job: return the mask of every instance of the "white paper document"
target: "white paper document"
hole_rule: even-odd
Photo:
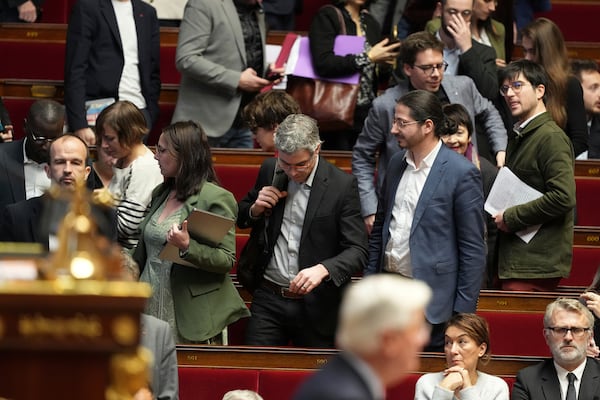
[[[513,206],[520,205],[534,200],[544,195],[522,181],[511,171],[507,167],[503,167],[499,171],[484,206],[485,211],[494,216]],[[516,233],[525,243],[529,243],[542,225],[534,225]]]

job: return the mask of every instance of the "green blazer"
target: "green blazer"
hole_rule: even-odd
[[[174,263],[170,275],[177,327],[181,336],[191,341],[204,341],[215,336],[228,325],[250,314],[248,310],[233,284],[229,274],[235,262],[235,229],[233,225],[222,242],[216,246],[207,243],[198,237],[191,236],[189,252],[185,259],[198,267],[195,268]],[[237,203],[230,192],[212,183],[205,182],[197,193],[189,197],[184,204],[180,224],[194,208],[204,210],[233,219],[237,219]],[[140,226],[141,238],[132,255],[142,271],[145,266],[147,254],[143,237],[145,228],[151,217],[166,199],[171,189],[162,184],[153,191],[150,209]]]
[[[492,18],[491,24],[496,34],[492,32],[487,32],[492,47],[496,52],[496,58],[506,60],[505,39],[505,28],[503,24],[493,19]],[[441,25],[441,18],[435,18],[427,22],[425,30],[433,34],[434,34],[440,29]]]

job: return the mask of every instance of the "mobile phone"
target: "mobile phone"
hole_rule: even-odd
[[[288,182],[288,178],[284,171],[280,168],[276,168],[273,179],[272,184],[272,185],[280,191],[286,191],[287,189]]]
[[[281,78],[282,77],[280,73],[273,72],[269,67],[265,73],[263,78],[270,81],[275,81]]]

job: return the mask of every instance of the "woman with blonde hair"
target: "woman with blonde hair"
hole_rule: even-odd
[[[546,108],[554,120],[565,132],[572,142],[575,157],[588,150],[588,133],[586,123],[587,119],[583,99],[583,91],[579,82],[571,73],[565,42],[562,34],[557,25],[547,18],[538,18],[522,29],[522,46],[525,59],[538,63],[543,67],[550,78],[546,90]]]

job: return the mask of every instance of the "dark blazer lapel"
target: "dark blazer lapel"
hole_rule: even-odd
[[[389,228],[396,196],[397,189],[402,176],[408,165],[405,157],[403,157],[397,169],[392,169],[388,164],[386,180],[388,181],[387,187],[389,187],[389,191],[386,192],[387,196],[384,204],[386,208],[382,231],[382,245],[386,247],[389,234]]]
[[[108,24],[110,30],[119,46],[119,47],[122,52],[123,48],[122,43],[119,31],[115,13],[110,0],[104,0],[100,2],[100,11],[102,15],[106,20]]]
[[[306,211],[305,214],[301,238],[301,244],[304,239],[306,234],[310,231],[310,226],[318,208],[320,207],[322,200],[328,188],[329,172],[330,167],[323,158],[319,157],[319,161],[315,175],[313,180],[313,184],[311,188]]]
[[[14,171],[8,171],[8,177],[13,194],[16,202],[26,199],[24,166],[23,162],[24,158],[23,149],[23,140],[14,142],[16,144],[9,143],[3,145],[6,146],[13,146],[14,151],[12,152],[7,151],[6,154],[12,158],[13,162],[8,162],[6,166],[11,169],[12,165],[16,167]]]
[[[584,372],[582,376],[581,384],[579,390],[578,399],[583,399],[596,400],[600,399],[600,363],[592,358],[588,358]]]
[[[137,36],[138,46],[138,56],[140,64],[144,63],[143,62],[141,54],[145,53],[141,50],[146,48],[150,44],[147,38],[152,37],[148,29],[148,25],[146,22],[146,17],[143,13],[139,8],[139,3],[134,0],[131,0],[133,9],[133,15],[135,23]]]
[[[30,201],[31,207],[30,211],[31,215],[29,219],[30,224],[29,228],[32,233],[33,242],[44,244],[47,249],[49,245],[49,221],[43,214],[46,201],[51,201],[46,194]]]
[[[246,53],[242,30],[241,25],[237,11],[234,4],[232,0],[221,0],[222,7],[224,8],[225,15],[229,20],[231,29],[232,29],[235,38],[235,42],[244,65],[246,64]]]
[[[548,359],[545,363],[541,372],[541,390],[544,396],[544,400],[561,400],[561,392],[560,385],[558,379],[556,370],[553,363],[552,359]]]
[[[411,234],[418,225],[428,204],[443,178],[447,169],[448,157],[448,153],[445,151],[450,151],[442,143],[442,145],[429,173],[416,207],[411,230]]]

